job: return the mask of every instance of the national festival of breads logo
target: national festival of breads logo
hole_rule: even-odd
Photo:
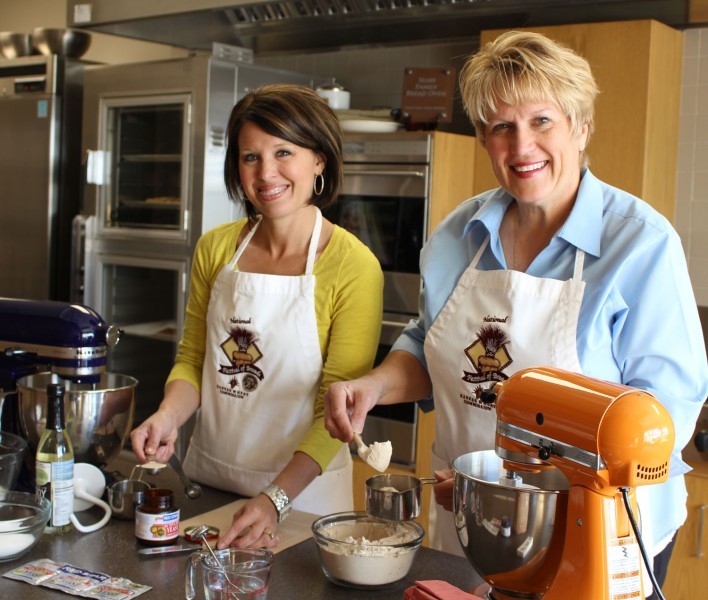
[[[463,380],[469,383],[497,382],[507,380],[508,376],[502,372],[513,362],[507,348],[509,340],[504,330],[496,324],[483,324],[478,331],[476,339],[463,352],[475,370],[471,372],[463,371]]]
[[[229,331],[229,336],[220,346],[229,361],[228,365],[220,365],[219,372],[230,377],[229,386],[235,389],[239,384],[247,391],[253,391],[264,378],[263,372],[256,364],[263,356],[256,343],[258,337],[253,331],[241,326],[234,326]]]

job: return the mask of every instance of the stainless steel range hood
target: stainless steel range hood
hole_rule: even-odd
[[[426,43],[474,38],[483,29],[640,19],[655,19],[671,26],[682,26],[687,22],[688,0],[333,0],[120,0],[68,0],[68,22],[70,26],[195,49],[210,49],[213,41],[250,48],[259,54],[293,51],[331,50],[344,47],[368,45]]]

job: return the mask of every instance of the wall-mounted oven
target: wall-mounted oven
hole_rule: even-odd
[[[465,168],[461,161],[472,160],[473,156],[454,156],[452,150],[462,138],[466,144],[474,145],[473,138],[440,132],[397,132],[393,133],[345,133],[343,148],[345,166],[343,188],[336,204],[325,213],[330,220],[357,235],[376,255],[384,271],[384,316],[377,363],[383,359],[407,323],[417,316],[420,286],[419,253],[432,227],[436,225],[440,214],[472,194],[471,177],[465,176],[473,169]],[[366,442],[391,440],[393,448],[393,461],[411,465],[415,460],[418,409],[414,403],[404,405],[375,407],[368,418],[362,436]],[[445,198],[436,199],[436,191],[445,188],[443,172],[470,184],[450,190]],[[451,163],[461,167],[456,174],[448,171]]]

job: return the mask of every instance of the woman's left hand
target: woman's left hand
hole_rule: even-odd
[[[220,538],[216,548],[221,549],[229,547],[272,548],[278,544],[279,538],[276,531],[278,522],[275,508],[270,499],[262,494],[258,494],[257,496],[249,500],[238,510],[234,514],[231,526]]]
[[[435,471],[434,475],[437,482],[433,486],[433,490],[436,503],[442,506],[445,510],[452,511],[453,509],[453,499],[454,473],[448,469],[439,471]]]

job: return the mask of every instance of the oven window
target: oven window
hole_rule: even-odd
[[[352,233],[368,246],[379,260],[384,271],[411,273],[419,273],[419,254],[423,243],[425,223],[425,213],[424,198],[360,195],[344,194],[339,197],[336,203],[325,212],[325,217]]]

